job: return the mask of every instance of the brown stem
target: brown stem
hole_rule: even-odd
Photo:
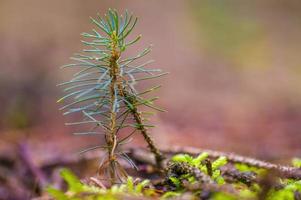
[[[210,160],[209,159],[205,159],[204,162],[206,166],[208,174],[210,177],[213,175],[212,164]]]
[[[254,183],[258,182],[257,177],[256,179],[256,174],[252,172],[241,172],[238,170],[232,167],[228,167],[228,168],[223,169],[222,172],[223,175],[228,182],[234,182],[236,181],[241,182],[245,184],[249,187]]]
[[[132,95],[129,94],[124,87],[122,87],[119,83],[118,87],[120,92],[120,95],[124,97],[131,105],[127,105],[130,111],[134,118],[134,119],[139,127],[138,128],[146,141],[150,150],[155,156],[157,167],[161,169],[162,168],[162,161],[164,160],[164,156],[156,146],[153,140],[148,133],[146,128],[143,124],[142,118],[141,115],[141,111],[140,113],[135,105],[137,102],[136,97]]]
[[[111,83],[110,86],[110,120],[109,129],[107,133],[106,134],[106,141],[108,145],[109,156],[108,157],[110,165],[109,171],[110,175],[111,183],[114,183],[115,181],[116,174],[115,169],[115,164],[116,160],[115,156],[115,152],[117,144],[117,140],[116,131],[117,130],[116,125],[116,120],[117,114],[115,110],[114,109],[114,103],[117,97],[116,98],[115,86],[117,82],[118,78],[119,70],[117,63],[117,61],[119,57],[119,53],[116,49],[116,44],[114,41],[112,44],[112,48],[110,62],[110,66],[109,64],[110,70]]]

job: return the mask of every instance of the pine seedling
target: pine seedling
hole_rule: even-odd
[[[150,150],[155,156],[158,166],[160,166],[163,156],[155,145],[148,132],[148,128],[154,126],[146,123],[149,113],[140,111],[139,107],[144,106],[159,111],[164,111],[154,105],[154,101],[159,98],[147,98],[143,96],[161,87],[156,86],[141,92],[136,90],[136,84],[143,81],[160,77],[168,73],[162,73],[160,69],[151,69],[147,67],[152,61],[141,63],[136,62],[151,51],[150,47],[146,48],[135,56],[131,57],[124,57],[124,53],[130,45],[131,46],[141,39],[141,34],[132,40],[128,40],[128,37],[133,30],[137,22],[137,18],[130,14],[126,11],[124,16],[119,16],[116,10],[110,10],[102,19],[98,14],[97,18],[91,18],[92,23],[97,27],[90,33],[81,33],[85,40],[81,42],[87,47],[80,53],[74,55],[71,59],[73,63],[63,66],[62,68],[73,68],[78,69],[71,80],[58,85],[64,86],[64,90],[67,94],[57,101],[60,102],[74,100],[60,108],[64,111],[64,115],[68,115],[74,113],[80,113],[83,119],[78,122],[67,123],[67,125],[91,125],[88,131],[73,134],[78,135],[103,135],[105,144],[85,149],[83,152],[100,148],[106,150],[107,154],[101,163],[99,169],[99,173],[108,175],[113,183],[117,179],[121,180],[126,177],[126,172],[123,170],[118,161],[119,158],[125,159],[134,167],[135,165],[120,147],[128,142],[135,132],[140,132],[147,143]],[[127,136],[121,137],[119,133],[124,129],[130,132]]]

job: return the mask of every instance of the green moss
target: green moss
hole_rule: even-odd
[[[149,180],[144,180],[140,182],[136,183],[132,177],[128,177],[127,181],[122,184],[116,184],[112,186],[112,187],[108,189],[104,189],[93,186],[86,185],[81,183],[79,179],[69,170],[63,169],[61,172],[61,176],[65,181],[67,183],[68,187],[66,192],[50,187],[47,188],[47,192],[55,199],[60,200],[80,200],[82,199],[87,200],[94,199],[115,200],[122,199],[121,196],[138,196],[136,197],[142,196],[149,197],[155,194],[154,189],[148,188]]]
[[[267,172],[267,170],[266,169],[258,168],[253,166],[249,166],[245,164],[240,163],[236,163],[235,166],[236,169],[242,172],[253,172],[261,176],[265,175]]]
[[[299,158],[293,158],[292,160],[292,164],[294,167],[301,168],[301,159]]]

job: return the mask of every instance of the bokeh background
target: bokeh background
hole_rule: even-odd
[[[91,30],[93,25],[89,21],[89,16],[95,16],[97,12],[104,14],[108,8],[115,8],[122,12],[126,9],[135,13],[139,18],[135,33],[142,34],[143,38],[137,46],[137,51],[150,44],[154,45],[151,57],[156,60],[155,66],[159,66],[166,71],[171,72],[169,76],[158,81],[165,86],[157,93],[161,98],[157,104],[167,109],[169,113],[160,113],[153,119],[158,126],[151,133],[161,147],[178,146],[192,146],[238,153],[268,160],[278,160],[301,155],[301,0],[259,0],[247,1],[231,0],[227,1],[215,0],[179,0],[151,1],[129,0],[118,1],[106,0],[54,0],[50,1],[32,0],[0,0],[0,135],[0,154],[13,154],[20,144],[26,143],[32,155],[38,160],[60,155],[69,155],[88,145],[97,144],[100,139],[83,137],[79,138],[71,135],[71,130],[63,124],[72,118],[63,117],[56,100],[63,94],[55,84],[68,79],[70,74],[66,71],[60,71],[59,66],[69,63],[69,56],[81,49],[80,33]],[[144,146],[140,136],[129,146]]]

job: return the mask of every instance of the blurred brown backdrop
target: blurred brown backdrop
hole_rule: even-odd
[[[180,0],[150,1],[128,0],[119,1],[101,0],[42,0],[0,0],[0,100],[1,104],[0,121],[0,149],[2,153],[12,151],[15,144],[24,142],[29,143],[32,151],[45,157],[58,153],[68,154],[76,151],[80,148],[95,142],[95,138],[78,138],[71,135],[71,130],[63,125],[69,118],[62,117],[55,100],[62,94],[56,84],[68,78],[68,72],[59,70],[59,66],[69,62],[68,57],[81,49],[79,33],[92,29],[88,16],[94,16],[98,12],[102,14],[109,8],[116,8],[120,11],[127,9],[135,13],[140,18],[135,33],[141,33],[143,38],[137,47],[139,49],[151,43],[155,45],[152,54],[158,66],[171,73],[168,77],[161,80],[164,86],[159,93],[160,97],[159,104],[170,112],[157,115],[158,127],[152,131],[154,137],[163,148],[172,145],[187,145],[241,153],[271,160],[284,158],[286,156],[301,156],[301,45],[301,0],[262,0],[247,1],[231,0],[227,1],[215,0]],[[132,145],[142,145],[141,140],[137,139]]]

